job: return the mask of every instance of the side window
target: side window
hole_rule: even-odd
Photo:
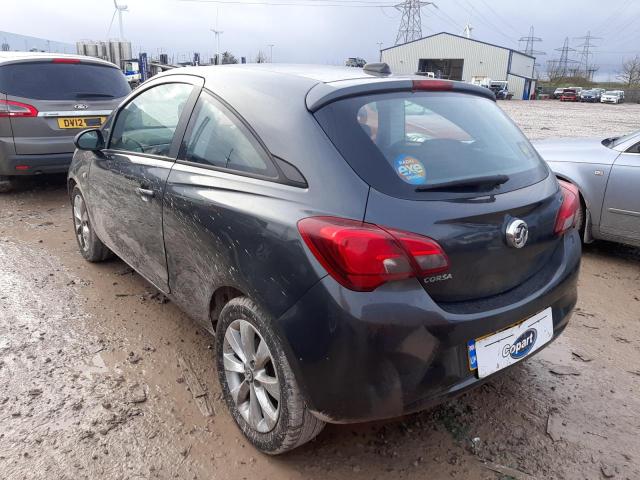
[[[126,105],[119,113],[113,126],[113,133],[109,148],[119,150],[157,155],[168,156],[174,134],[184,106],[193,88],[192,84],[172,83],[159,85],[143,92]]]
[[[200,98],[189,123],[180,151],[180,159],[195,163],[273,177],[277,177],[277,172],[260,145],[249,131],[232,113],[209,94],[203,93]]]
[[[640,142],[639,142],[627,149],[628,150],[624,153],[640,154]]]

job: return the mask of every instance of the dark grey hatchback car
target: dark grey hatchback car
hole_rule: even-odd
[[[393,417],[425,408],[467,390],[549,344],[564,330],[575,302],[581,247],[574,226],[578,197],[572,186],[559,183],[520,131],[496,105],[491,91],[462,83],[385,74],[385,65],[351,68],[260,65],[184,68],[155,77],[130,94],[102,128],[79,133],[69,176],[75,230],[82,255],[91,262],[118,255],[216,336],[217,371],[225,400],[240,429],[257,448],[271,455],[289,450],[315,437],[326,422],[345,423]]]

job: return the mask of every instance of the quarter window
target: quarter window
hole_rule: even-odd
[[[277,173],[274,167],[259,144],[251,133],[228,109],[210,95],[205,93],[201,97],[191,118],[181,149],[180,158],[186,161],[216,167],[272,177],[276,177]]]
[[[637,143],[628,149],[627,149],[626,153],[640,154],[640,142],[638,143]]]
[[[116,119],[110,145],[111,149],[165,156],[169,155],[171,144],[183,109],[193,88],[192,84],[172,83],[159,85],[146,90],[136,97],[121,110]]]

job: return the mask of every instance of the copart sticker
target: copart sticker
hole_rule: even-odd
[[[400,154],[395,160],[395,170],[402,180],[410,184],[417,185],[425,183],[426,177],[426,170],[423,164],[417,158],[404,154]]]

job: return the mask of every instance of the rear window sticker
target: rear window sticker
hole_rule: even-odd
[[[415,185],[424,184],[426,180],[426,170],[423,164],[416,158],[406,154],[402,154],[395,158],[394,165],[396,172],[404,182]]]

